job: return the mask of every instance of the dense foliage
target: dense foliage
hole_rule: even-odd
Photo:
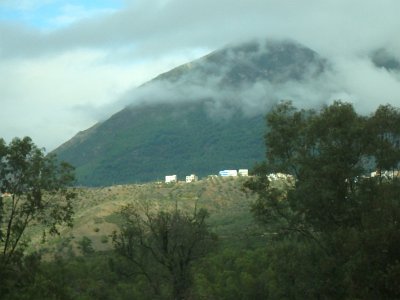
[[[113,240],[116,251],[130,263],[131,267],[127,270],[131,273],[137,273],[147,279],[149,287],[157,298],[161,296],[178,300],[187,298],[192,284],[192,275],[191,268],[194,262],[205,256],[212,249],[216,237],[210,232],[206,222],[208,215],[207,211],[203,209],[197,210],[190,214],[176,208],[170,211],[164,211],[152,212],[148,206],[141,209],[136,205],[124,207],[121,211],[124,222],[119,233],[114,232]],[[163,288],[169,292],[163,296]],[[163,284],[166,277],[167,285]]]
[[[24,259],[24,251],[28,242],[23,235],[31,224],[42,225],[44,238],[46,232],[53,234],[58,233],[58,225],[66,223],[72,226],[72,201],[74,194],[68,187],[74,180],[71,166],[64,163],[58,164],[53,156],[45,156],[43,150],[37,148],[30,138],[20,139],[16,138],[8,145],[0,138],[0,275],[1,279],[0,286],[0,294],[6,294],[16,285],[22,285],[27,278],[28,267],[39,257],[31,256]]]
[[[304,281],[304,276],[316,278],[314,284],[302,288],[298,293],[313,295],[317,298],[354,299],[394,299],[400,297],[399,282],[400,266],[399,262],[400,232],[400,176],[399,172],[400,154],[400,111],[388,105],[379,107],[375,113],[368,117],[359,116],[350,104],[337,102],[318,111],[310,111],[298,110],[289,103],[285,101],[268,114],[267,119],[270,130],[266,135],[267,149],[267,162],[258,169],[258,177],[247,183],[248,187],[260,196],[252,209],[257,218],[269,228],[274,230],[284,241],[292,243],[293,247],[305,244],[304,255],[311,254],[318,250],[317,258],[304,259],[295,271],[294,284]],[[285,191],[270,188],[270,182],[265,175],[269,171],[278,171],[292,174],[296,181],[295,186]]]

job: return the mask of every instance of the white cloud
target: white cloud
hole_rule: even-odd
[[[298,86],[288,83],[285,93],[270,89],[266,86],[255,85],[244,92],[248,96],[263,92],[274,93],[275,97],[312,98],[311,102],[318,102],[317,98],[345,98],[358,104],[365,111],[372,109],[380,102],[399,104],[400,87],[398,75],[373,67],[366,56],[378,47],[385,47],[399,59],[400,41],[398,37],[400,1],[395,0],[367,1],[325,0],[284,1],[268,0],[126,0],[123,8],[85,8],[84,4],[59,6],[47,21],[54,29],[44,31],[25,25],[0,21],[0,136],[9,139],[14,136],[31,135],[38,144],[51,148],[65,141],[75,133],[85,128],[126,104],[126,96],[132,88],[173,67],[225,45],[258,37],[292,38],[315,50],[332,61],[334,70],[323,82],[309,82],[309,86]],[[25,12],[33,12],[44,6],[65,2],[57,0],[28,1],[24,0],[16,1],[2,0],[0,8],[15,8]]]
[[[66,4],[60,8],[59,14],[53,17],[48,21],[48,25],[50,29],[49,31],[68,26],[74,23],[82,20],[109,14],[116,12],[116,10],[111,8],[88,9],[82,5],[76,5]]]
[[[110,64],[107,60],[107,52],[99,50],[77,50],[56,55],[28,59],[12,60],[0,63],[0,101],[1,105],[0,114],[0,136],[10,141],[13,137],[30,135],[36,143],[51,150],[65,141],[81,130],[85,129],[100,120],[123,108],[126,103],[116,101],[126,92],[150,79],[156,74],[167,71],[166,67],[172,67],[171,63],[179,64],[185,62],[185,58],[181,57],[171,61],[156,60],[152,62],[141,62]]]

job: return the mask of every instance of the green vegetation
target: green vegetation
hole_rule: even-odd
[[[42,258],[42,262],[37,264],[32,272],[31,281],[22,289],[16,289],[9,299],[20,299],[23,295],[31,299],[171,299],[174,289],[172,284],[175,273],[170,274],[167,268],[155,263],[151,256],[142,262],[153,262],[144,265],[159,288],[156,292],[150,282],[143,273],[138,271],[133,262],[115,252],[112,237],[113,231],[126,227],[126,217],[135,216],[140,210],[123,209],[127,207],[151,208],[151,217],[156,219],[159,214],[173,216],[177,208],[179,222],[174,226],[178,232],[189,234],[189,239],[196,236],[197,229],[191,227],[195,209],[200,226],[207,230],[204,237],[211,238],[211,247],[200,241],[199,247],[185,272],[185,278],[189,280],[184,287],[185,295],[195,296],[193,287],[197,285],[199,272],[210,256],[218,259],[220,251],[231,249],[239,255],[241,250],[263,245],[266,240],[260,229],[253,221],[250,211],[250,204],[255,198],[241,190],[246,178],[229,178],[213,177],[189,184],[183,183],[168,184],[160,183],[151,183],[139,185],[122,185],[103,188],[86,188],[76,189],[77,197],[74,201],[74,228],[62,227],[60,237],[51,238],[43,245],[36,237],[39,233],[35,230],[31,230],[33,243],[29,249],[30,253],[38,253]],[[187,239],[178,234],[183,244],[178,239],[175,243],[176,247],[184,245]],[[173,235],[170,247],[175,247]],[[150,255],[141,249],[143,257]],[[213,237],[218,236],[216,246]],[[204,214],[205,210],[209,211],[209,216]]]
[[[250,166],[263,157],[264,147],[260,138],[264,129],[262,116],[248,118],[239,113],[228,118],[221,115],[214,118],[208,116],[206,102],[187,104],[160,104],[124,109],[105,122],[97,125],[81,139],[77,138],[74,143],[62,147],[56,150],[57,156],[75,166],[78,185],[88,186],[102,186],[163,180],[165,175],[177,174],[179,179],[193,173],[201,177],[216,173],[220,170],[228,168],[238,169]]]
[[[399,258],[400,232],[400,178],[398,173],[400,160],[400,111],[388,105],[379,107],[373,115],[366,117],[358,116],[350,104],[337,102],[319,111],[308,111],[298,110],[289,103],[282,103],[267,115],[267,119],[270,130],[266,135],[268,150],[266,163],[258,168],[259,176],[245,185],[260,196],[253,206],[253,211],[258,220],[278,236],[275,245],[281,249],[286,260],[279,263],[273,274],[279,285],[272,298],[297,298],[301,295],[307,295],[306,299],[397,299],[400,295],[398,280],[400,272]],[[296,185],[285,191],[272,188],[265,176],[267,170],[278,170],[295,175]],[[371,170],[378,170],[376,177],[369,177]]]
[[[282,102],[267,115],[267,131],[265,138],[267,149],[266,161],[255,167],[253,176],[249,178],[230,178],[212,177],[193,183],[123,185],[104,188],[77,188],[78,198],[73,204],[76,211],[74,228],[62,227],[60,238],[49,240],[46,245],[31,244],[30,253],[23,261],[25,268],[24,283],[9,292],[6,299],[249,299],[399,299],[400,257],[400,180],[398,171],[400,160],[400,111],[388,105],[379,107],[371,116],[359,116],[350,104],[337,102],[318,111],[297,109],[289,102]],[[369,176],[372,170],[377,170],[376,176]],[[32,240],[37,233],[33,229],[31,233]]]
[[[41,230],[44,240],[46,232],[54,235],[58,233],[59,227],[63,224],[72,225],[72,200],[75,195],[68,187],[73,181],[72,167],[64,163],[58,165],[53,156],[45,156],[43,152],[34,145],[30,138],[21,139],[16,138],[8,145],[0,138],[0,279],[0,295],[7,295],[17,286],[25,285],[29,280],[26,273],[29,272],[30,265],[39,263],[36,255],[25,256],[24,252],[29,242],[26,238],[26,232],[29,227],[36,224]]]
[[[136,185],[122,185],[100,188],[79,188],[75,189],[77,196],[74,202],[74,224],[72,228],[65,226],[61,228],[61,237],[48,238],[46,243],[42,245],[40,231],[30,228],[32,242],[30,251],[39,250],[46,257],[53,257],[53,254],[59,252],[59,248],[66,248],[69,244],[76,255],[80,254],[78,241],[83,237],[90,238],[93,248],[98,251],[108,251],[113,249],[112,243],[103,243],[104,236],[109,236],[125,223],[119,211],[127,205],[148,206],[155,210],[170,211],[176,207],[185,212],[193,212],[197,202],[197,209],[207,209],[209,216],[206,222],[218,236],[220,244],[239,247],[244,243],[252,243],[258,240],[258,226],[254,224],[250,209],[250,203],[255,199],[253,195],[248,195],[241,189],[246,178],[233,178],[211,177],[190,184],[182,183],[167,184],[163,183],[151,183]]]
[[[163,282],[160,277],[169,278],[170,294],[173,299],[186,299],[192,285],[192,277],[191,268],[194,262],[205,256],[209,252],[217,237],[210,232],[206,222],[209,213],[204,209],[196,210],[192,213],[184,212],[176,207],[170,211],[154,211],[148,206],[142,207],[130,205],[123,208],[120,213],[125,221],[119,232],[114,232],[113,237],[114,247],[119,254],[132,264],[131,271],[143,275],[151,286],[156,297],[162,296]]]

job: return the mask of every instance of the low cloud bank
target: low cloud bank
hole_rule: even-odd
[[[252,64],[260,58],[272,60],[284,58],[286,49],[271,53],[271,49],[260,49],[255,51],[233,53],[223,52],[225,61],[221,61],[220,53],[212,54],[191,64],[184,65],[168,73],[162,75],[142,87],[133,90],[124,95],[118,103],[118,107],[127,106],[134,108],[140,105],[163,103],[183,103],[207,100],[210,116],[230,115],[233,110],[239,110],[248,115],[264,114],[271,106],[281,100],[292,100],[296,106],[303,108],[317,108],[322,105],[331,103],[336,100],[340,100],[353,103],[357,111],[364,114],[372,112],[381,104],[389,103],[395,106],[400,106],[400,70],[384,68],[384,64],[378,65],[374,61],[372,55],[359,56],[346,58],[323,58],[317,55],[309,61],[304,62],[304,58],[299,54],[299,61],[290,61],[274,67],[273,62],[267,61],[265,66],[259,66]],[[298,69],[301,69],[301,76],[298,78]],[[253,78],[258,71],[260,76]],[[291,47],[300,47],[294,43]],[[270,70],[274,74],[267,74]]]

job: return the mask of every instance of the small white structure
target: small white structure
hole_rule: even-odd
[[[239,169],[238,172],[239,176],[243,176],[246,177],[250,174],[248,174],[248,169]]]
[[[381,177],[389,179],[392,179],[396,177],[400,177],[400,171],[396,170],[389,170],[391,171],[385,170],[381,170],[383,171],[378,170],[377,171],[371,172],[371,177],[381,176]]]
[[[193,174],[192,174],[188,176],[186,176],[186,183],[189,183],[198,181],[198,176],[197,176]]]
[[[381,172],[375,171],[373,172],[371,172],[370,176],[373,177],[380,176],[378,174]]]
[[[177,175],[169,175],[165,176],[165,183],[170,183],[177,182]]]
[[[219,176],[226,177],[234,177],[238,176],[238,174],[237,170],[223,170],[219,172]]]
[[[289,174],[279,173],[272,173],[268,175],[267,176],[268,180],[272,181],[281,180],[285,180],[294,181],[294,177],[293,176]]]

